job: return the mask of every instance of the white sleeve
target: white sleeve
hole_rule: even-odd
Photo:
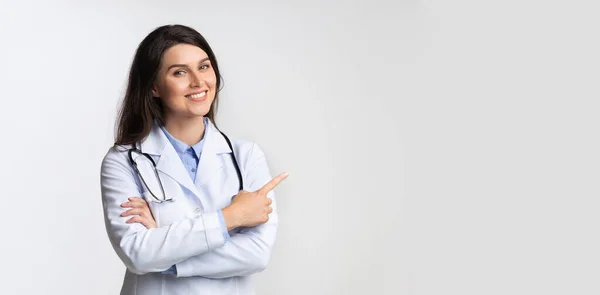
[[[229,241],[223,246],[206,253],[195,256],[176,264],[177,277],[201,276],[215,279],[254,274],[266,268],[271,256],[271,252],[275,242],[278,225],[278,218],[274,193],[272,190],[267,196],[271,198],[273,211],[269,216],[269,221],[256,227],[244,228],[238,233],[232,235]],[[255,143],[252,149],[245,180],[248,184],[247,189],[251,191],[256,191],[272,179],[264,153]]]
[[[123,217],[119,215],[127,209],[119,206],[123,203],[128,201],[128,197],[142,197],[132,168],[125,156],[112,147],[103,160],[101,167],[101,189],[103,209],[106,229],[111,243],[118,256],[130,271],[137,274],[163,271],[188,258],[202,254],[224,245],[224,239],[217,212],[210,212],[180,221],[164,227],[147,229],[140,223],[125,223],[131,216]]]

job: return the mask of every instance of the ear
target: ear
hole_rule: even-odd
[[[152,90],[152,96],[155,97],[160,97],[160,95],[157,89],[156,84],[154,84]]]

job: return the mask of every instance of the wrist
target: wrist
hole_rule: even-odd
[[[223,211],[222,212],[223,216],[228,231],[232,230],[240,226],[242,226],[241,225],[237,219],[234,209],[231,205],[221,210]]]

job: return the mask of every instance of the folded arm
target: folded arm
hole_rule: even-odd
[[[126,223],[128,217],[119,216],[124,211],[120,205],[130,197],[141,195],[136,180],[135,175],[124,155],[113,149],[103,159],[101,170],[101,185],[102,199],[106,228],[111,244],[119,257],[131,272],[138,274],[163,271],[191,257],[197,256],[223,246],[225,241],[217,212],[211,212],[182,220],[165,227],[146,229],[141,223]]]
[[[271,205],[272,211],[267,222],[258,226],[241,228],[238,233],[232,233],[231,237],[225,245],[208,252],[190,258],[176,264],[177,277],[201,276],[215,279],[254,274],[265,269],[271,257],[271,252],[275,242],[278,225],[278,218],[274,192],[270,191],[267,195],[272,201]],[[255,191],[260,189],[272,179],[264,154],[255,143],[247,167],[245,180],[249,191]]]

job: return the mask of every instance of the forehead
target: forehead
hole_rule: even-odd
[[[164,52],[162,60],[164,66],[169,66],[173,64],[178,64],[195,65],[201,60],[208,56],[204,50],[197,46],[188,44],[177,44],[168,49]]]

